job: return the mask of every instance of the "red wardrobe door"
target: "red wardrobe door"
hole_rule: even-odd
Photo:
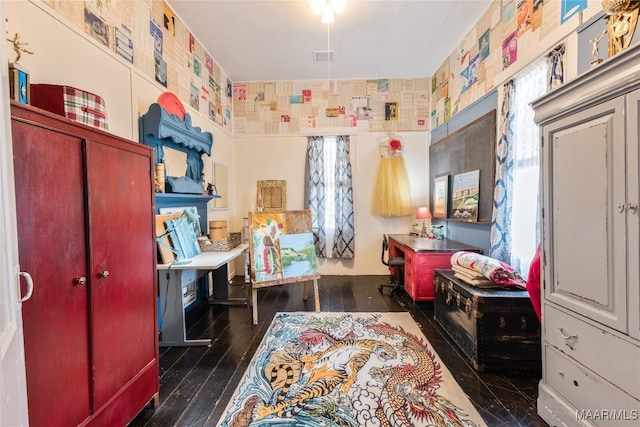
[[[92,141],[87,147],[87,174],[89,193],[90,252],[90,274],[92,278],[90,301],[92,348],[94,379],[94,404],[96,409],[103,405],[155,358],[155,312],[156,300],[154,286],[155,267],[154,258],[156,253],[152,219],[153,202],[152,175],[150,158],[125,147],[112,146]]]
[[[86,278],[85,204],[82,141],[78,138],[22,122],[14,119],[12,124],[20,268],[32,276],[34,283],[33,296],[22,305],[30,426],[66,426],[80,424],[90,413],[90,381],[87,309],[88,284],[83,284],[81,278]]]

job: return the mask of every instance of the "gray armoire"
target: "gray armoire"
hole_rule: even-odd
[[[639,182],[640,46],[636,45],[584,73],[534,102],[535,120],[541,127],[541,145],[543,272],[543,316],[542,339],[543,373],[539,388],[538,413],[551,425],[583,426],[637,425],[640,414],[640,242]]]

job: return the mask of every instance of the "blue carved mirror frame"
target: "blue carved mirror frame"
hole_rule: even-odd
[[[158,102],[150,105],[149,110],[139,119],[139,130],[141,142],[154,148],[155,158],[155,163],[164,163],[164,148],[170,148],[186,154],[186,169],[185,176],[178,177],[168,176],[164,179],[166,183],[165,192],[170,193],[203,194],[204,190],[201,180],[204,168],[204,163],[202,159],[203,154],[211,155],[211,151],[213,143],[213,135],[209,132],[202,132],[200,128],[192,126],[190,114],[186,113],[183,120],[174,114],[169,114]]]

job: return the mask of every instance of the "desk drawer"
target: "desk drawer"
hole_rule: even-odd
[[[404,266],[404,286],[405,290],[411,297],[415,302],[417,295],[416,279],[415,262],[415,253],[409,251],[405,251],[404,256],[405,263]]]

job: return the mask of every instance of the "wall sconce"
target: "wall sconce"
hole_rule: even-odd
[[[609,58],[627,48],[631,42],[636,28],[640,4],[640,0],[603,0],[602,5],[603,10],[607,15],[608,24]]]
[[[427,237],[428,235],[428,229],[430,229],[430,225],[432,216],[430,211],[428,207],[420,207],[416,215],[416,219],[423,219],[422,226],[420,237]],[[429,227],[427,228],[426,222],[427,218],[429,221]]]

